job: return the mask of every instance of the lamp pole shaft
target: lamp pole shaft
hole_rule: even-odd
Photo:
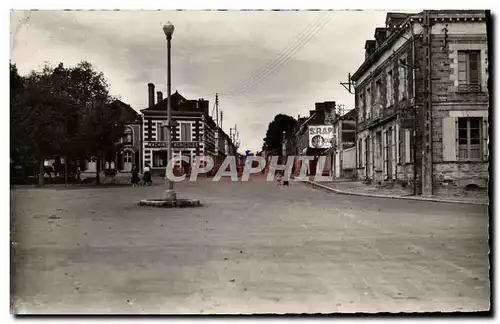
[[[172,124],[171,89],[171,34],[167,38],[167,126],[167,132],[166,136],[167,142],[167,162],[166,171],[168,170],[168,166],[173,156],[172,143],[171,135],[172,129]],[[166,173],[165,175],[167,179],[168,185],[168,190],[173,191],[174,185],[172,179],[168,178]],[[173,163],[172,168],[173,170]]]

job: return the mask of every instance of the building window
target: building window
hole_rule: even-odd
[[[480,78],[480,61],[480,51],[458,51],[458,75],[459,91],[464,92],[477,92],[481,91]]]
[[[363,121],[364,119],[365,112],[364,103],[364,97],[362,93],[358,95],[360,96],[359,97],[358,101],[359,109],[358,115],[359,117],[359,121]]]
[[[191,124],[189,123],[181,123],[181,141],[191,142]]]
[[[367,119],[371,117],[371,90],[369,86],[366,90],[366,104],[365,112],[364,116],[366,120]]]
[[[130,151],[126,151],[124,154],[124,163],[132,163],[132,155]]]
[[[157,123],[157,128],[156,132],[157,136],[157,141],[166,141],[167,127],[168,126],[161,124],[163,123]]]
[[[153,167],[166,167],[167,165],[167,152],[166,150],[164,151],[153,151]]]
[[[380,101],[381,93],[381,81],[380,79],[376,81],[375,86],[375,98],[374,102],[377,103]]]
[[[459,160],[481,160],[481,133],[482,118],[458,118],[458,128]]]
[[[393,85],[393,76],[392,69],[390,72],[389,70],[386,76],[386,107],[388,107],[392,106],[394,102]]]
[[[407,80],[408,78],[406,64],[407,66],[407,60],[405,59],[400,59],[399,66],[399,95],[398,97],[400,101],[406,99],[407,97],[407,86],[408,88]]]
[[[376,140],[376,166],[375,166],[378,171],[380,171],[382,168],[382,154],[383,150],[382,141],[382,133],[381,131],[377,131],[376,134],[375,138]]]

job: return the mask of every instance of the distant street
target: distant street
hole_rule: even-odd
[[[465,205],[397,200],[341,195],[323,192],[294,182],[290,187],[278,187],[275,182],[254,179],[246,183],[223,180],[217,183],[206,180],[177,184],[179,198],[199,198],[206,206],[193,209],[165,209],[138,207],[139,199],[161,197],[164,187],[124,187],[101,189],[47,189],[22,188],[11,191],[16,256],[15,297],[18,313],[266,313],[476,311],[489,309],[488,218],[487,206]]]

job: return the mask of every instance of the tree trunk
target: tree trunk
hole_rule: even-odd
[[[96,185],[98,185],[100,184],[100,180],[101,164],[101,152],[98,152],[97,156],[96,165]]]
[[[38,186],[42,187],[44,184],[44,176],[45,172],[44,165],[44,158],[40,156],[39,159],[39,181]]]

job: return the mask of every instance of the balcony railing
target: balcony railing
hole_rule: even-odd
[[[458,91],[461,92],[481,92],[481,85],[479,84],[460,84],[458,87]]]

